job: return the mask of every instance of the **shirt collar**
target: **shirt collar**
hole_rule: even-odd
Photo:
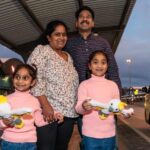
[[[30,90],[22,92],[21,91],[15,90],[15,93],[20,95],[25,94],[30,94]]]
[[[105,75],[100,77],[98,76],[93,75],[95,74],[91,74],[91,79],[98,81],[100,81],[105,79]]]
[[[80,39],[85,40],[91,39],[93,35],[93,32],[92,32],[88,35],[87,39],[84,39],[82,35],[78,32],[78,34],[77,34]]]

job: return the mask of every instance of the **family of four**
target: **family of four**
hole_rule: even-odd
[[[22,118],[25,124],[23,128],[17,129],[11,125],[13,118],[4,118],[0,120],[0,125],[4,130],[2,137],[2,142],[1,144],[2,150],[49,150],[68,150],[68,144],[72,134],[75,121],[77,121],[82,138],[82,142],[85,150],[114,150],[116,142],[115,141],[116,137],[115,122],[114,116],[110,115],[107,119],[103,120],[100,119],[96,110],[89,102],[92,99],[106,103],[115,98],[120,99],[120,94],[121,84],[118,73],[118,68],[112,51],[108,42],[97,34],[93,34],[92,30],[94,27],[94,20],[95,16],[93,11],[90,7],[84,6],[75,12],[76,21],[75,23],[78,30],[78,34],[68,37],[67,27],[64,22],[57,20],[51,21],[47,26],[44,34],[47,44],[43,45],[39,44],[28,58],[27,64],[18,65],[13,75],[13,85],[15,89],[14,93],[8,95],[8,100],[11,105],[12,109],[24,107],[28,107],[32,108],[31,118],[26,119]]]

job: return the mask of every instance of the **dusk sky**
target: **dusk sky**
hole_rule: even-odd
[[[136,86],[149,86],[150,84],[150,0],[137,0],[125,30],[123,35],[122,36],[120,43],[118,47],[115,55],[119,68],[120,75],[123,87]],[[20,56],[15,54],[14,52],[7,51],[6,48],[1,45],[0,46],[0,57],[11,57],[19,58],[20,60]],[[128,59],[132,60],[130,64],[129,65],[126,61]]]
[[[125,30],[123,35],[122,36],[121,40],[116,52],[115,56],[119,67],[120,75],[123,87],[136,86],[149,86],[150,84],[150,1],[148,0],[137,0]],[[132,60],[130,64],[125,61],[128,59]],[[131,78],[131,83],[130,81]]]

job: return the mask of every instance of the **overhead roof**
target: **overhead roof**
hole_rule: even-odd
[[[69,32],[74,33],[75,29],[75,17],[74,15],[76,10],[80,7],[84,5],[90,6],[94,10],[95,14],[95,31],[99,33],[100,35],[108,40],[114,52],[115,52],[130,15],[136,0],[1,0],[0,3],[0,43],[12,49],[23,56],[25,58],[27,58],[33,49],[36,44],[36,39],[41,35],[44,30],[47,23],[52,20],[57,19],[61,19],[66,23],[69,28]]]

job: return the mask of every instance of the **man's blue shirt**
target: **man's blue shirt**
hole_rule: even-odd
[[[108,42],[97,34],[91,33],[87,38],[86,40],[79,34],[74,35],[70,37],[69,38],[67,43],[65,49],[72,57],[74,62],[74,65],[79,75],[79,81],[81,82],[87,79],[88,65],[88,63],[89,55],[93,52],[97,50],[101,50],[105,52],[108,58],[108,71],[105,78],[115,81],[120,89],[121,89],[121,84],[119,76],[117,64],[112,51]]]

